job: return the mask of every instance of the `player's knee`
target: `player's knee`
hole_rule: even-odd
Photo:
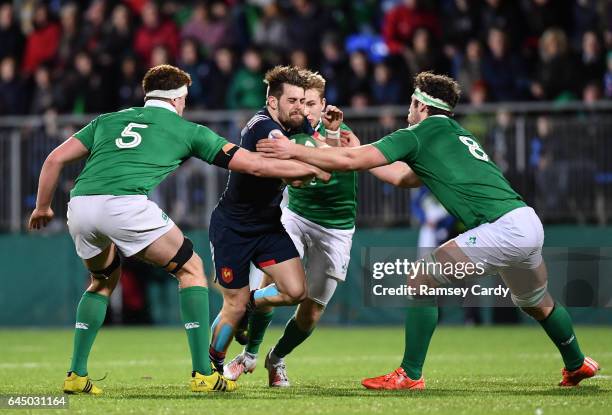
[[[548,314],[552,306],[552,300],[548,301],[546,300],[551,298],[547,293],[547,285],[545,285],[529,292],[518,295],[511,294],[512,301],[516,306],[521,308],[525,313],[537,320],[543,320]]]
[[[189,259],[175,275],[182,289],[192,286],[207,286],[204,270],[203,262],[199,255],[194,252],[190,259]]]
[[[306,299],[306,291],[304,287],[291,287],[281,294],[286,298],[287,302],[291,305],[299,304]]]
[[[221,312],[222,316],[226,319],[230,321],[238,322],[244,315],[246,311],[247,307],[246,302],[242,301],[231,301],[236,299],[230,300],[224,297],[224,300]]]

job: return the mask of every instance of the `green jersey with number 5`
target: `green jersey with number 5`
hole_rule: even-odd
[[[507,212],[526,205],[519,194],[513,190],[508,182],[471,133],[463,128],[451,118],[441,115],[435,115],[427,118],[418,124],[395,132],[372,144],[380,150],[389,162],[402,161],[407,163],[448,211],[460,220],[470,229],[487,222],[493,222]]]
[[[289,197],[288,208],[295,213],[306,219],[324,227],[332,229],[352,229],[355,225],[356,212],[357,172],[332,172],[331,179],[326,184],[315,179],[301,187],[289,187],[288,192]],[[310,136],[305,134],[298,134],[291,137],[292,141],[302,145],[316,147],[314,139]],[[315,132],[324,137],[326,133],[322,122]],[[344,130],[351,130],[343,123],[340,128]]]
[[[166,108],[151,106],[137,107],[99,116],[74,135],[90,152],[84,168],[76,180],[70,196],[97,195],[145,195],[156,186],[169,174],[178,168],[182,162],[192,156],[199,158],[208,163],[212,162],[219,150],[228,142],[208,128],[185,120],[176,113]]]

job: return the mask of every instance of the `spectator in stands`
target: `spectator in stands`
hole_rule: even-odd
[[[404,58],[410,71],[413,76],[422,71],[432,70],[437,73],[446,73],[449,69],[443,57],[439,52],[439,48],[434,46],[430,32],[424,28],[417,28],[414,33],[411,43],[411,48],[404,49]]]
[[[477,81],[466,91],[469,98],[469,104],[474,111],[462,117],[461,125],[469,131],[484,145],[484,141],[486,137],[489,126],[489,118],[486,113],[482,111],[481,107],[486,101],[488,92],[484,81]]]
[[[304,48],[312,59],[317,51],[321,41],[323,33],[331,27],[329,19],[325,12],[321,10],[317,4],[311,0],[291,0],[293,6],[287,21],[287,32],[289,49]]]
[[[455,61],[456,68],[453,72],[454,77],[456,78],[464,94],[461,94],[464,96],[469,94],[472,86],[477,82],[483,80],[483,56],[482,47],[479,41],[475,39],[471,39],[467,44],[465,50],[465,54]]]
[[[394,78],[389,66],[384,62],[381,62],[375,65],[373,79],[371,85],[371,89],[372,103],[375,105],[399,105],[402,101],[402,93],[401,84],[398,80]]]
[[[184,25],[181,30],[181,39],[190,38],[195,39],[199,43],[198,47],[204,47],[207,45],[211,22],[209,12],[205,2],[201,1],[201,2],[196,3],[191,12],[191,15],[189,19]]]
[[[579,71],[580,77],[583,86],[595,82],[601,82],[603,75],[605,72],[605,62],[599,38],[594,31],[587,31],[583,33],[582,41],[581,66]]]
[[[336,36],[328,33],[324,38],[321,44],[322,60],[320,67],[320,73],[325,78],[326,82],[325,94],[328,102],[335,103],[345,103],[347,100],[343,93],[343,79],[345,79],[345,75],[348,71],[344,50],[342,49]]]
[[[84,47],[83,37],[81,31],[82,26],[79,20],[79,13],[78,6],[74,3],[66,3],[60,11],[61,34],[57,54],[55,61],[55,72],[60,74],[68,68],[77,52]]]
[[[122,60],[120,66],[120,73],[116,90],[117,95],[115,108],[120,109],[136,106],[143,106],[143,95],[141,83],[141,77],[139,73],[136,58],[130,55],[126,55]]]
[[[257,109],[262,107],[265,102],[266,94],[266,86],[263,82],[262,61],[259,52],[252,48],[245,51],[242,58],[243,63],[243,67],[238,70],[234,76],[229,86],[227,101],[227,105],[229,109]]]
[[[174,62],[170,60],[170,55],[169,57],[168,49],[163,45],[155,45],[151,53],[150,66],[152,67],[164,64],[173,64]]]
[[[572,22],[558,27],[568,27],[573,28],[572,33],[573,44],[579,48],[584,33],[588,31],[596,31],[600,29],[602,21],[597,9],[598,6],[596,1],[592,0],[575,0],[573,6],[573,11]],[[609,2],[607,2],[608,12],[612,12],[612,8]],[[609,30],[612,26],[605,25]]]
[[[266,3],[263,7],[263,16],[256,22],[254,29],[253,38],[254,44],[262,50],[272,50],[276,52],[283,52],[288,50],[287,23],[279,8],[277,1],[273,0]]]
[[[14,11],[11,3],[3,3],[0,7],[0,59],[1,59],[7,56],[11,56],[18,60],[20,59],[23,52],[24,38],[20,29],[14,18]]]
[[[203,84],[203,80],[209,70],[209,66],[203,63],[198,51],[198,41],[194,38],[185,38],[182,42],[179,63],[179,67],[188,73],[191,77],[192,82],[187,99],[189,107],[196,109],[205,107],[206,103],[206,92]]]
[[[150,66],[152,52],[156,45],[161,45],[166,46],[171,60],[176,59],[178,48],[178,34],[176,26],[171,20],[162,20],[157,5],[153,2],[149,2],[142,8],[142,25],[136,32],[134,40],[134,49],[145,65]]]
[[[522,27],[523,17],[518,5],[519,2],[515,0],[486,0],[481,7],[480,12],[481,17],[479,26],[483,37],[488,36],[491,29],[496,28],[500,29],[507,34],[507,36],[515,42],[515,45],[521,45],[524,32],[524,28]]]
[[[34,74],[34,87],[30,101],[29,112],[30,114],[41,115],[51,109],[56,109],[59,105],[59,98],[55,88],[52,83],[50,70],[48,66],[44,65],[39,65]],[[66,94],[60,94],[63,96]]]
[[[365,52],[358,50],[349,55],[349,71],[346,79],[344,96],[348,96],[352,107],[353,105],[353,97],[357,95],[361,97],[358,101],[360,106],[363,102],[361,98],[365,97],[367,101],[369,101],[370,79],[370,66]]]
[[[94,64],[90,55],[86,51],[81,51],[75,56],[73,69],[65,79],[64,90],[67,98],[63,105],[62,109],[65,111],[79,114],[84,113],[99,113],[109,111],[109,97],[108,90],[103,83],[102,78],[99,72],[94,70]]]
[[[304,49],[297,49],[292,51],[289,55],[289,61],[290,65],[305,69],[309,68],[308,59],[308,55]]]
[[[230,49],[226,48],[221,48],[214,52],[214,59],[209,73],[205,81],[205,88],[207,92],[207,107],[211,109],[225,109],[227,104],[227,87],[231,82],[235,71],[234,58]]]
[[[123,57],[132,54],[131,46],[133,34],[130,11],[124,4],[119,4],[114,7],[110,21],[104,29],[104,37],[100,48],[101,52],[100,60],[105,66],[109,66],[118,69]]]
[[[523,98],[527,83],[524,77],[524,70],[520,58],[512,53],[508,46],[507,36],[505,32],[498,28],[490,28],[488,35],[488,53],[484,56],[482,64],[482,72],[483,78],[487,85],[490,95],[491,101],[506,101],[519,100]]]
[[[489,131],[487,137],[488,146],[491,150],[493,160],[506,177],[511,176],[516,172],[508,170],[515,165],[512,158],[514,153],[511,150],[511,143],[515,134],[513,130],[513,126],[511,112],[500,108],[495,115],[495,123]]]
[[[26,93],[24,85],[17,75],[17,66],[15,58],[11,56],[5,56],[0,63],[0,115],[16,115],[23,114],[25,107],[25,103]]]
[[[385,14],[382,27],[382,34],[391,54],[399,54],[407,47],[414,35],[414,32],[419,28],[423,28],[427,29],[437,37],[441,34],[441,30],[438,15],[427,10],[419,4],[419,0],[404,0],[399,4],[390,10]]]
[[[447,2],[447,7],[442,8],[443,36],[443,40],[444,44],[450,45],[459,50],[464,50],[469,41],[478,35],[478,10],[475,3],[469,0],[455,0]]]
[[[210,13],[210,19],[206,28],[206,34],[203,43],[203,45],[209,53],[213,52],[220,47],[231,47],[235,45],[236,41],[235,37],[236,29],[232,20],[227,4],[223,1],[216,0],[211,4]]]
[[[566,99],[573,96],[575,97],[580,87],[580,79],[575,70],[577,63],[569,49],[567,38],[564,32],[556,28],[546,30],[540,39],[539,52],[540,59],[536,68],[535,79],[531,86],[531,91],[533,96],[538,99],[552,100],[559,99]]]
[[[107,4],[105,0],[93,0],[85,12],[82,30],[83,40],[84,41],[86,50],[98,64],[97,58],[101,55],[101,49],[103,45],[103,41],[105,34],[104,30],[105,26],[106,6]]]
[[[22,69],[26,75],[32,74],[40,64],[50,61],[55,58],[58,49],[60,37],[60,26],[50,19],[47,6],[43,3],[39,3],[34,7],[33,22],[34,29],[27,37],[24,55],[22,65]]]

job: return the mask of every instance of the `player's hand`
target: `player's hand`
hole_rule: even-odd
[[[328,105],[325,110],[323,114],[322,120],[324,125],[327,130],[335,131],[339,130],[340,127],[343,121],[343,112],[337,107],[332,105]]]
[[[331,179],[331,173],[328,172],[321,169],[317,167],[313,166],[313,169],[314,167],[316,173],[315,174],[316,179],[326,183]]]
[[[351,131],[347,130],[341,130],[340,133],[340,142],[342,147],[357,147],[361,145],[359,138]]]
[[[50,208],[37,208],[33,211],[29,220],[28,226],[29,230],[40,229],[44,227],[53,219],[54,215],[54,211]]]
[[[290,159],[292,156],[291,147],[295,145],[288,138],[283,135],[277,135],[275,139],[268,138],[259,140],[256,146],[257,151],[263,154],[261,156],[282,159]]]

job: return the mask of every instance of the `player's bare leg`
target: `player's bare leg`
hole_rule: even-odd
[[[219,371],[223,370],[223,365],[227,349],[234,335],[236,329],[245,315],[250,296],[250,291],[248,286],[238,289],[230,289],[221,287],[221,291],[223,296],[223,305],[221,310],[213,322],[211,327],[212,337],[209,349],[210,360]]]
[[[191,242],[186,239],[178,227],[174,226],[171,230],[162,236],[135,256],[139,258],[165,268],[175,276],[179,283],[179,296],[182,320],[186,330],[192,359],[192,377],[190,381],[191,390],[195,392],[210,391],[231,391],[236,389],[236,383],[223,378],[216,372],[212,370],[208,353],[209,341],[209,314],[208,291],[202,259],[193,251]]]
[[[363,380],[362,385],[369,389],[411,389],[418,390],[426,388],[422,374],[422,370],[431,338],[437,325],[438,317],[438,310],[436,297],[424,295],[410,299],[409,305],[406,309],[405,334],[405,347],[404,356],[400,367],[388,374]],[[472,262],[459,248],[455,241],[451,240],[436,249],[433,253],[422,260],[424,264],[428,264],[435,270],[434,264],[461,263]],[[454,278],[454,275],[448,275],[422,272],[417,275],[408,278],[408,286],[415,287],[418,293],[421,286],[434,288],[441,285],[444,280]]]
[[[108,305],[109,298],[120,279],[121,269],[118,255],[114,244],[111,243],[107,248],[93,258],[84,260],[85,265],[91,273],[91,282],[80,301],[77,308],[73,350],[71,366],[64,382],[63,389],[65,393],[83,393],[95,395],[101,394],[102,390],[89,381],[87,366],[88,357],[98,332],[104,321]]]
[[[252,301],[256,308],[267,306],[280,306],[300,304],[306,297],[306,278],[301,259],[297,257],[279,263],[267,266],[264,269],[265,273],[271,278],[274,283],[256,291],[253,295]]]
[[[511,291],[513,302],[529,315],[538,321],[549,337],[558,349],[564,361],[564,367],[562,371],[562,379],[558,386],[577,386],[581,380],[592,377],[599,371],[599,364],[590,357],[585,357],[580,348],[573,327],[570,316],[565,308],[560,304],[555,302],[546,289],[547,285],[547,270],[543,261],[539,266],[533,269],[510,268],[500,272],[505,283]]]

